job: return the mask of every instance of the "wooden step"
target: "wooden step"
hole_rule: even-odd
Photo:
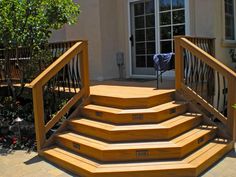
[[[62,146],[89,157],[105,162],[133,161],[159,160],[162,159],[176,159],[181,158],[203,145],[213,138],[215,137],[215,132],[216,128],[214,127],[201,126],[190,131],[176,138],[171,141],[143,142],[121,143],[109,143],[91,138],[71,132],[67,132],[57,135],[56,138],[57,143]]]
[[[96,105],[91,104],[81,108],[81,112],[82,116],[88,117],[92,119],[98,120],[103,122],[107,122],[117,124],[139,124],[156,123],[161,122],[174,117],[181,114],[185,113],[187,109],[187,103],[185,102],[176,102],[172,101],[174,102],[168,102],[168,103],[149,108],[143,109],[124,109],[114,108]]]
[[[136,108],[149,108],[154,106],[163,104],[168,102],[173,101],[173,100],[175,96],[175,90],[161,90],[154,94],[150,95],[146,95],[142,93],[142,98],[139,94],[136,98],[133,91],[132,95],[131,93],[132,97],[126,95],[126,96],[120,94],[119,96],[114,95],[104,96],[104,91],[103,94],[93,94],[90,96],[92,104],[100,105],[105,106],[127,109]]]
[[[80,134],[104,140],[108,142],[119,142],[146,141],[163,140],[167,140],[177,136],[195,127],[200,124],[202,118],[201,114],[188,113],[181,115],[161,123],[153,124],[131,125],[116,125],[105,123],[100,122],[83,118],[79,119],[75,119],[68,121],[69,129]]]
[[[185,158],[184,161],[189,164],[195,168],[196,168],[196,176],[198,176],[202,173],[207,169],[212,166],[216,162],[222,158],[223,158],[225,154],[232,150],[234,147],[234,142],[228,140],[222,139],[218,138],[220,139],[215,139],[206,146],[200,149],[196,152]]]
[[[44,157],[50,161],[68,170],[73,172],[78,175],[89,177],[153,177],[192,177],[197,176],[214,163],[233,148],[233,143],[224,141],[225,142],[220,142],[216,140],[209,143],[197,151],[196,151],[189,156],[182,160],[161,161],[149,162],[137,162],[129,163],[131,162],[119,163],[105,164],[89,159],[67,150],[59,147],[52,147],[44,150],[39,154]]]

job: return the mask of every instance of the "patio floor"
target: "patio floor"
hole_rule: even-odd
[[[74,175],[69,173],[49,163],[38,156],[36,152],[27,153],[24,151],[16,151],[11,154],[7,155],[4,155],[0,153],[0,177],[43,177],[41,176],[50,177],[71,177],[76,175]],[[203,177],[235,177],[236,175],[236,152],[232,151],[218,163],[207,172],[206,173],[201,176]]]

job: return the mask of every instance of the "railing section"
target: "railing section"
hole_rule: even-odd
[[[231,138],[235,140],[236,132],[235,133],[236,121],[236,110],[231,107],[236,101],[236,73],[217,60],[214,56],[214,39],[206,38],[195,38],[180,36],[175,38],[176,66],[176,89],[181,90],[195,101],[203,106],[206,110],[212,114],[213,118],[217,119],[224,125],[226,130]]]
[[[57,44],[51,45],[51,50],[57,54],[58,56],[55,55],[55,61],[48,67],[37,77],[29,84],[32,89],[34,110],[35,126],[36,132],[37,148],[39,152],[42,149],[47,141],[51,133],[50,132],[70,111],[72,107],[76,105],[80,101],[88,97],[90,93],[89,86],[88,61],[88,51],[87,42],[82,41],[69,45],[62,47],[57,46],[62,44]]]
[[[30,70],[29,65],[34,61],[30,61],[30,58],[31,60],[33,54],[32,54],[30,49],[25,47],[20,47],[16,49],[0,49],[0,82],[6,82],[6,79],[10,79],[14,82],[18,83],[24,79],[24,82],[30,82],[35,78],[30,78],[24,75]],[[47,45],[42,48],[44,52],[48,52],[48,56],[49,60],[47,63],[37,63],[35,64],[39,66],[33,66],[37,67],[38,73],[35,73],[36,76],[40,74],[47,66],[49,64],[56,60],[58,58],[78,41],[68,41],[66,42],[61,42],[51,43]],[[6,76],[7,73],[7,78]]]

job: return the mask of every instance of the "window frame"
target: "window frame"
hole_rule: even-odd
[[[223,46],[228,47],[232,47],[234,46],[235,48],[236,44],[236,0],[233,0],[234,6],[234,40],[232,40],[226,39],[226,23],[225,19],[226,15],[225,8],[225,0],[222,1],[223,15],[223,26],[222,24],[223,28]]]
[[[171,9],[163,11],[160,11],[160,5],[159,0],[156,0],[156,12],[157,18],[156,16],[157,21],[156,26],[157,34],[157,50],[159,54],[161,51],[161,42],[169,41],[170,43],[170,40],[172,44],[171,45],[172,52],[174,52],[174,37],[172,31],[173,33],[173,28],[176,26],[180,26],[184,25],[185,27],[185,35],[188,35],[189,31],[189,16],[188,11],[189,5],[188,1],[190,0],[184,0],[184,2],[185,6],[183,8],[173,9],[172,2],[172,0],[171,1]],[[173,21],[172,16],[173,18],[173,12],[178,11],[180,11],[183,10],[185,14],[185,19],[184,23],[182,23],[174,24]],[[165,12],[170,12],[171,14],[171,24],[169,25],[161,25],[160,22],[160,14],[163,13],[167,13]],[[170,27],[171,29],[171,38],[169,39],[161,39],[161,27]]]

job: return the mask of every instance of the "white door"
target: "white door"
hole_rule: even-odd
[[[153,68],[153,58],[154,54],[159,53],[165,53],[174,52],[174,36],[179,35],[186,35],[186,0],[132,0],[129,5],[130,11],[130,42],[132,66],[132,75],[155,75],[155,72]]]
[[[154,75],[155,71],[153,67],[153,57],[156,52],[156,37],[155,32],[156,34],[155,27],[155,5],[154,0],[138,0],[140,1],[131,2],[130,5],[130,23],[131,21],[130,27],[131,25],[130,38],[131,51],[132,59],[132,75]]]

